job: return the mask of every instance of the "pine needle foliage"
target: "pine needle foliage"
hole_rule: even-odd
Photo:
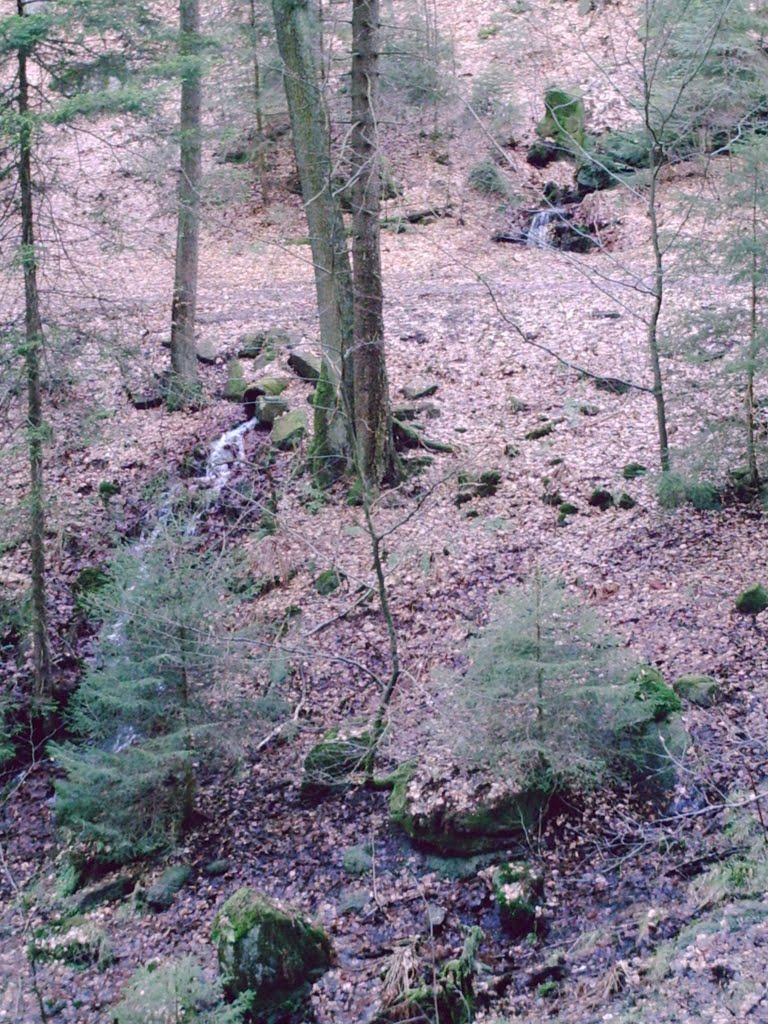
[[[768,96],[768,57],[762,44],[768,24],[765,9],[741,0],[652,0],[646,0],[643,26],[648,44],[644,70],[652,75],[652,119],[657,138],[663,143],[669,157],[684,157],[697,150],[711,151],[727,147],[761,122]]]
[[[175,844],[191,812],[194,790],[194,764],[203,753],[206,765],[215,756],[237,749],[244,726],[254,727],[259,708],[244,696],[243,685],[253,670],[229,640],[227,630],[234,606],[229,596],[227,563],[204,551],[199,539],[181,525],[165,524],[146,542],[119,554],[110,566],[107,583],[95,595],[90,612],[102,620],[99,662],[87,673],[68,710],[71,729],[83,742],[51,746],[51,752],[67,776],[56,785],[58,820],[82,858],[107,863],[121,863],[157,853]]]
[[[241,997],[232,1004],[225,1004],[219,985],[207,982],[200,965],[190,956],[163,965],[149,964],[136,971],[126,987],[122,999],[113,1009],[113,1020],[118,1024],[241,1024],[249,1005],[249,998]]]
[[[447,733],[458,761],[502,777],[554,789],[587,791],[630,771],[631,746],[626,739],[654,721],[654,710],[639,694],[637,680],[630,675],[631,658],[595,613],[580,600],[570,595],[559,581],[538,577],[497,601],[487,628],[469,644],[470,666],[464,674],[452,674],[445,682],[448,692]]]

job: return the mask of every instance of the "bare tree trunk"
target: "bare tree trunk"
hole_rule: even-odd
[[[180,172],[178,188],[178,217],[174,288],[171,319],[171,368],[167,404],[170,409],[179,409],[197,401],[199,394],[195,332],[199,246],[200,212],[200,190],[202,175],[201,146],[201,73],[195,57],[199,51],[200,17],[198,0],[179,0],[180,55],[185,62],[182,73],[180,117]]]
[[[30,466],[30,526],[34,694],[37,699],[48,698],[52,695],[51,671],[46,594],[46,570],[44,545],[45,527],[45,513],[43,479],[43,450],[44,432],[40,372],[40,353],[43,342],[43,335],[37,274],[37,252],[35,238],[31,159],[32,135],[29,107],[29,87],[26,50],[18,49],[19,177],[22,228],[21,251],[25,291],[25,341],[24,350],[28,398],[27,431]],[[18,16],[25,14],[22,0],[17,0]]]
[[[259,31],[255,0],[250,0],[249,7],[249,21],[251,32],[251,42],[253,53],[253,89],[257,150],[256,158],[257,172],[264,205],[268,205],[269,197],[269,188],[267,176],[266,140],[264,130],[261,72],[258,53],[259,39]]]
[[[376,131],[375,113],[378,89],[378,50],[379,0],[353,0],[352,25],[352,126],[351,139],[353,178],[353,267],[354,359],[353,363],[354,435],[357,468],[365,485],[375,489],[383,482],[391,481],[398,476],[398,463],[393,441],[384,345],[383,297],[380,250],[381,163]]]
[[[316,47],[320,29],[312,0],[272,0],[278,47],[284,66],[284,82],[292,128],[294,150],[298,167],[312,250],[319,315],[322,356],[322,370],[315,397],[315,434],[312,452],[313,473],[323,483],[331,481],[346,462],[349,446],[349,426],[354,416],[351,368],[353,322],[352,281],[344,225],[339,202],[333,191],[328,117],[319,84]]]
[[[657,433],[661,468],[664,473],[670,471],[670,458],[666,414],[666,407],[661,366],[658,330],[664,299],[664,279],[665,271],[658,224],[657,201],[657,188],[661,162],[659,155],[659,148],[654,142],[651,152],[650,184],[648,202],[648,214],[651,225],[651,238],[654,257],[654,270],[652,292],[653,301],[647,334],[648,348],[653,377],[653,391],[656,407]]]
[[[757,463],[755,432],[755,403],[754,386],[757,360],[760,344],[758,334],[758,284],[759,280],[758,253],[758,204],[757,195],[758,191],[757,172],[755,170],[751,225],[752,254],[751,258],[750,315],[749,339],[746,376],[745,401],[745,414],[749,479],[750,485],[756,492],[760,484],[760,478]]]

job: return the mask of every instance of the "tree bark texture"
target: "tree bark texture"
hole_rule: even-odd
[[[180,56],[188,59],[182,71],[180,117],[180,172],[177,195],[178,213],[174,287],[171,318],[171,372],[168,394],[168,406],[173,410],[197,401],[199,389],[195,335],[200,223],[200,191],[202,175],[201,116],[202,85],[200,68],[195,59],[199,50],[200,16],[198,0],[179,0]]]
[[[46,593],[45,530],[45,513],[43,475],[43,451],[44,431],[40,371],[40,353],[43,342],[43,333],[37,273],[37,252],[35,239],[32,170],[32,129],[29,107],[29,86],[26,51],[18,50],[19,159],[18,173],[21,211],[21,249],[25,294],[25,341],[24,348],[28,401],[27,426],[30,473],[29,525],[30,529],[34,697],[47,700],[52,694],[51,671]],[[17,0],[17,11],[20,17],[24,14],[23,0]]]
[[[353,0],[352,25],[352,64],[351,73],[352,121],[351,143],[353,182],[353,370],[354,436],[357,468],[365,484],[373,489],[397,476],[397,460],[393,441],[384,345],[383,295],[381,268],[380,233],[381,162],[375,121],[378,87],[378,52],[379,0]]]
[[[278,47],[284,66],[284,82],[291,123],[294,148],[307,220],[313,261],[318,305],[323,368],[315,399],[315,436],[313,446],[313,461],[316,478],[331,480],[348,450],[349,426],[354,416],[351,369],[353,320],[352,278],[340,202],[333,192],[328,116],[320,87],[316,50],[320,29],[313,0],[272,0]]]

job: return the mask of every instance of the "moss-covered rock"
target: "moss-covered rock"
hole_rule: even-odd
[[[761,613],[768,609],[768,591],[760,584],[755,584],[744,591],[738,598],[735,606],[737,611],[744,614],[756,615]]]
[[[288,403],[285,399],[275,396],[258,396],[253,403],[253,408],[247,410],[251,414],[249,418],[255,417],[258,420],[259,424],[264,426],[273,425],[277,419],[287,413],[288,409]]]
[[[588,500],[588,504],[592,507],[598,508],[601,511],[605,511],[614,506],[614,499],[612,493],[605,488],[599,487],[593,491]]]
[[[623,467],[622,474],[625,479],[632,480],[647,474],[647,467],[637,462],[630,462]]]
[[[242,364],[239,358],[234,358],[229,360],[227,367],[227,381],[224,391],[224,398],[231,401],[242,401],[246,388],[246,382]]]
[[[493,892],[502,925],[511,936],[521,936],[536,931],[537,919],[537,911],[543,895],[543,878],[524,862],[510,862],[500,866],[493,874]]]
[[[688,675],[678,678],[673,684],[673,688],[679,697],[697,706],[704,707],[710,707],[719,699],[721,692],[720,682],[712,677],[705,675]]]
[[[543,168],[555,161],[566,155],[560,147],[551,142],[542,141],[538,141],[530,145],[526,153],[526,161],[532,166],[539,169]]]
[[[477,497],[482,498],[493,496],[497,490],[502,478],[502,472],[497,469],[485,470],[479,474],[465,471],[459,473],[457,479],[459,486],[459,490],[454,503],[459,506]]]
[[[631,683],[635,685],[635,698],[648,704],[651,717],[656,722],[667,721],[682,708],[681,701],[673,689],[666,684],[662,675],[657,669],[647,665],[642,665],[634,669],[629,678]]]
[[[439,386],[437,382],[431,381],[423,381],[409,385],[404,386],[401,390],[404,397],[410,401],[414,401],[432,397],[437,391]]]
[[[128,874],[121,874],[108,880],[97,882],[81,890],[67,902],[74,914],[84,914],[95,908],[104,904],[122,901],[133,891],[135,884],[135,876]]]
[[[212,934],[225,991],[230,998],[248,991],[253,993],[259,1021],[278,1020],[281,1014],[300,1007],[308,994],[311,984],[329,968],[334,960],[332,946],[325,932],[311,923],[296,908],[276,902],[248,887],[243,887],[228,899],[215,918]]]
[[[580,154],[586,141],[584,104],[580,96],[561,88],[553,87],[546,90],[544,98],[545,114],[536,127],[537,134],[544,139],[553,139],[557,146],[569,153],[576,155]]]
[[[554,429],[554,423],[550,421],[546,421],[525,434],[525,440],[536,440],[541,439],[551,434]]]
[[[294,347],[299,343],[299,336],[290,331],[282,328],[272,328],[252,332],[242,335],[238,340],[238,355],[242,358],[251,358],[258,359],[265,364],[275,358],[279,350]]]
[[[623,510],[630,510],[635,507],[637,504],[636,500],[626,493],[622,493],[619,498],[617,503],[617,507]]]
[[[361,768],[370,750],[370,734],[356,723],[346,726],[336,727],[326,732],[321,741],[310,750],[304,761],[301,793],[304,798],[317,798],[345,788],[349,783],[350,776]]]
[[[343,867],[346,872],[351,875],[358,876],[365,874],[370,871],[373,865],[372,849],[370,844],[363,844],[353,846],[345,850],[343,860]]]
[[[278,417],[273,424],[271,436],[272,444],[280,450],[290,450],[298,447],[308,432],[308,419],[306,413],[302,410],[293,410]]]
[[[197,343],[196,348],[196,353],[198,361],[208,365],[214,365],[220,354],[218,347],[210,340],[204,340]]]
[[[513,780],[505,780],[504,784],[478,779],[462,779],[460,785],[447,785],[442,779],[431,777],[427,771],[412,768],[403,772],[394,785],[390,799],[390,817],[418,844],[450,856],[464,856],[502,848],[511,842],[520,841],[538,825],[552,794],[541,785],[523,780],[516,784]]]
[[[311,352],[297,349],[291,352],[288,358],[288,364],[295,374],[304,380],[314,383],[319,381],[321,369],[321,360]]]
[[[56,925],[38,928],[30,941],[28,948],[29,959],[35,963],[58,962],[77,969],[82,969],[96,965],[103,969],[112,962],[111,948],[106,932],[87,917],[78,916],[70,918]]]
[[[335,568],[330,568],[319,573],[314,581],[316,592],[322,596],[327,596],[335,592],[341,584],[345,575]]]
[[[690,743],[690,736],[677,715],[667,720],[647,723],[643,728],[633,731],[630,737],[631,753],[628,758],[628,763],[634,766],[633,776],[636,782],[655,793],[667,791],[674,787],[678,774],[678,766],[683,760]]]
[[[167,909],[171,906],[179,892],[191,877],[191,866],[184,864],[170,866],[164,870],[147,891],[145,898],[146,906],[155,911],[162,911]]]
[[[608,132],[599,137],[585,136],[584,145],[584,152],[580,155],[576,181],[582,193],[613,188],[622,181],[622,177],[649,166],[650,156],[650,149],[647,142],[641,133],[617,132]]]

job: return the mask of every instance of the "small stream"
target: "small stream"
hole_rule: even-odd
[[[258,419],[252,418],[226,431],[210,444],[204,470],[196,479],[199,491],[211,493],[213,505],[230,481],[234,472],[245,462],[245,435],[257,427]],[[168,488],[159,502],[156,513],[129,549],[137,564],[137,574],[140,579],[147,575],[147,554],[171,518],[175,506],[184,486],[180,481]],[[127,722],[120,725],[114,735],[102,744],[104,750],[117,754],[143,739],[142,733],[132,724]],[[125,608],[117,616],[107,639],[118,648],[124,646],[129,609]],[[196,536],[202,518],[211,509],[202,502],[202,507],[191,515],[184,529],[185,536]],[[135,589],[135,583],[127,589],[128,594]]]
[[[550,248],[551,244],[550,231],[550,226],[558,220],[563,220],[566,212],[562,207],[553,207],[536,212],[533,216],[526,237],[526,244],[527,248],[544,249]]]

